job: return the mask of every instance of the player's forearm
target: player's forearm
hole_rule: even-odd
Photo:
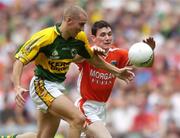
[[[118,75],[120,70],[116,67],[107,62],[99,56],[98,55],[94,55],[94,57],[90,60],[89,61],[90,63],[94,65],[98,68],[100,68],[106,70],[116,76]]]
[[[76,56],[73,60],[72,62],[79,63],[83,62],[85,59],[82,57],[78,55],[76,55]]]
[[[22,62],[18,60],[16,60],[13,66],[12,81],[14,85],[14,87],[17,87],[21,85],[20,83],[21,81],[21,77],[23,69],[24,66]]]

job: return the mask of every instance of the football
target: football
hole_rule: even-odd
[[[147,44],[143,42],[137,42],[139,43],[134,43],[130,48],[128,52],[128,57],[131,64],[138,67],[148,67],[151,62],[152,62],[153,58],[153,51],[151,47]]]

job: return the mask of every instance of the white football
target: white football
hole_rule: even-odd
[[[151,47],[147,44],[143,42],[139,42],[134,44],[130,47],[128,54],[128,56],[130,63],[138,67],[144,67],[146,66],[152,61],[153,57],[153,51]]]

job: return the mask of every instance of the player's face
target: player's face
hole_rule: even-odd
[[[84,25],[85,25],[87,21],[87,17],[83,15],[82,16],[81,14],[79,19],[72,19],[72,21],[69,27],[69,33],[71,37],[75,37],[79,32],[84,30]]]
[[[100,47],[104,49],[109,49],[110,45],[111,46],[113,38],[112,33],[112,31],[110,27],[106,27],[102,28],[98,30],[97,31],[96,36],[91,37],[94,39],[92,39],[95,44]]]

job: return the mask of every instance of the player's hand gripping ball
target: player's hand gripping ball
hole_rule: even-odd
[[[152,62],[153,58],[153,51],[151,47],[147,44],[143,42],[139,42],[134,44],[130,47],[128,54],[129,62],[133,65],[139,67],[146,67]]]

